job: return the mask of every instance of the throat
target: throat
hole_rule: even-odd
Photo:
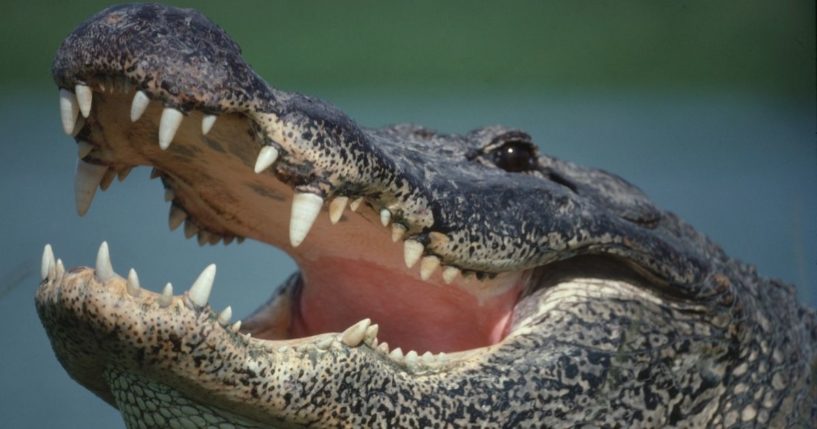
[[[413,270],[400,269],[364,260],[355,260],[337,256],[327,256],[301,263],[302,275],[301,287],[293,303],[290,335],[297,338],[328,332],[340,332],[361,319],[369,318],[379,326],[379,340],[388,342],[391,348],[400,347],[405,351],[416,350],[419,354],[428,351],[435,353],[459,351],[496,344],[506,337],[514,307],[524,287],[524,273],[508,273],[486,281],[459,278],[451,284],[445,284],[437,273],[436,277],[424,282]]]

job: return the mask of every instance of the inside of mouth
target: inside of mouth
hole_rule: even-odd
[[[498,343],[507,335],[514,307],[526,285],[525,273],[506,273],[487,280],[459,276],[449,284],[444,282],[439,268],[427,279],[421,279],[419,264],[407,269],[404,259],[402,240],[392,241],[390,229],[381,225],[377,209],[367,200],[356,213],[347,209],[336,226],[330,222],[326,203],[303,242],[297,247],[291,246],[288,237],[293,190],[274,175],[275,165],[257,175],[252,167],[262,146],[247,117],[235,114],[220,115],[210,132],[204,135],[201,128],[203,114],[194,110],[185,115],[169,147],[164,151],[158,145],[158,131],[163,105],[153,100],[139,119],[132,123],[129,116],[134,91],[100,91],[94,90],[93,109],[76,138],[95,147],[83,161],[119,171],[138,165],[151,166],[160,173],[165,187],[171,191],[173,210],[183,211],[186,235],[213,237],[246,237],[265,242],[285,250],[299,265],[300,277],[286,304],[262,306],[243,326],[257,338],[286,339],[305,337],[328,332],[340,332],[361,319],[368,318],[379,325],[379,339],[401,349],[435,353],[460,351]],[[282,329],[266,326],[274,321],[287,325]]]

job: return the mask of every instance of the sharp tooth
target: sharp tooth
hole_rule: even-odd
[[[163,110],[160,120],[159,131],[159,145],[162,150],[166,150],[169,146],[174,138],[183,118],[183,114],[178,110],[173,108],[168,107]]]
[[[169,306],[172,301],[173,295],[173,286],[169,281],[164,287],[162,293],[158,298],[158,302],[159,306],[163,308]]]
[[[415,265],[422,255],[424,249],[422,244],[414,240],[404,240],[404,260],[407,267],[411,268]]]
[[[96,277],[100,279],[103,283],[113,278],[116,274],[113,269],[110,258],[108,245],[106,241],[103,241],[99,248],[96,260]]]
[[[126,167],[117,172],[117,177],[120,182],[122,182],[127,178],[131,171],[132,171],[133,167]]]
[[[109,188],[116,176],[116,172],[112,169],[108,169],[105,173],[101,181],[99,186],[102,191],[105,191]]]
[[[61,120],[64,132],[69,135],[73,135],[79,110],[76,97],[73,93],[62,88],[59,93]]]
[[[382,209],[380,213],[380,217],[381,223],[384,227],[389,225],[389,224],[391,220],[391,212],[387,209]]]
[[[192,285],[188,293],[190,300],[197,306],[202,307],[207,304],[213,285],[216,272],[216,264],[209,264],[202,272]]]
[[[130,116],[130,120],[135,123],[143,114],[148,106],[150,100],[148,96],[142,91],[137,91],[134,96],[131,107]]]
[[[434,363],[436,359],[435,358],[434,354],[429,351],[426,351],[421,357],[422,362],[426,365],[430,365]]]
[[[239,320],[238,320],[230,326],[231,331],[236,332],[238,332],[240,329],[241,325],[241,321]]]
[[[56,274],[57,278],[61,277],[64,274],[65,270],[63,263],[61,259],[57,259],[56,266]]]
[[[94,146],[87,142],[82,140],[81,140],[77,142],[78,156],[78,158],[81,159],[85,158],[94,148]]]
[[[337,224],[341,218],[348,202],[348,197],[335,197],[330,204],[329,208],[329,212],[330,220],[332,224]]]
[[[322,207],[324,199],[314,193],[295,193],[292,206],[289,232],[291,245],[296,248],[304,239],[310,230]]]
[[[41,280],[44,280],[50,277],[50,273],[52,273],[54,268],[55,261],[54,260],[54,256],[52,248],[50,244],[46,244],[43,251],[41,267]]]
[[[315,344],[318,349],[324,350],[328,349],[331,345],[335,339],[331,336],[326,336],[324,337],[319,339]]]
[[[272,146],[267,145],[267,146],[262,147],[257,158],[254,168],[254,173],[260,173],[268,168],[276,161],[278,156],[278,152],[276,148]]]
[[[231,306],[227,306],[225,309],[220,312],[217,319],[220,324],[224,326],[226,326],[229,322],[232,316],[232,311]]]
[[[77,84],[75,87],[75,91],[76,97],[80,112],[82,113],[83,117],[88,117],[90,113],[92,105],[93,96],[92,91],[88,86],[81,84]]]
[[[75,195],[75,203],[77,212],[81,217],[87,212],[93,200],[97,188],[106,174],[108,167],[101,165],[89,163],[78,159],[76,170],[74,183]]]
[[[385,354],[388,354],[389,352],[389,347],[388,343],[384,341],[377,346],[377,349]]]
[[[350,347],[355,347],[359,345],[363,339],[366,333],[367,329],[371,323],[370,319],[367,318],[362,320],[351,326],[344,331],[341,336],[341,341],[345,344]]]
[[[389,357],[393,360],[399,363],[404,363],[404,358],[402,350],[400,347],[398,347],[394,349],[389,353]]]
[[[175,194],[173,190],[171,189],[165,189],[164,196],[164,200],[167,202],[171,201],[175,198]]]
[[[418,355],[416,351],[415,350],[411,350],[405,354],[405,360],[406,366],[410,368],[411,369],[415,369],[417,365],[418,361]]]
[[[460,275],[460,270],[455,267],[449,266],[444,269],[442,273],[442,278],[446,284],[451,284],[456,278],[456,277]]]
[[[371,343],[373,341],[377,341],[377,337],[379,329],[379,325],[377,324],[372,324],[366,329],[364,338],[367,343]]]
[[[172,231],[179,227],[184,221],[187,217],[187,213],[175,205],[171,205],[169,215],[169,227],[171,231]]]
[[[199,229],[190,219],[185,220],[184,230],[184,234],[187,239],[191,238],[198,233]]]
[[[209,232],[205,230],[199,230],[197,236],[197,243],[199,246],[203,246],[209,242]]]
[[[217,116],[213,115],[205,115],[202,120],[202,126],[201,130],[203,135],[207,135],[209,133],[213,126],[217,118]]]
[[[428,280],[434,272],[440,265],[440,259],[435,256],[431,255],[422,258],[421,265],[420,276],[422,280]]]
[[[235,238],[235,236],[230,234],[223,236],[223,243],[225,246],[231,244]]]
[[[392,233],[391,237],[393,242],[397,242],[398,241],[402,238],[406,231],[406,227],[401,224],[397,223],[393,223],[392,226]]]
[[[363,201],[363,197],[361,197],[354,200],[350,203],[350,209],[354,212],[356,212]]]
[[[140,283],[135,269],[131,268],[129,271],[127,281],[127,290],[130,295],[136,297],[140,296],[141,290]]]

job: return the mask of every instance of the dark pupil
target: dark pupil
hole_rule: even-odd
[[[535,159],[529,147],[523,143],[515,142],[507,142],[495,152],[495,164],[499,167],[510,172],[518,172],[530,170],[535,166]]]

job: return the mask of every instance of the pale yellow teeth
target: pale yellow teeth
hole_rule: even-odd
[[[208,115],[210,114],[203,116],[202,122],[202,126],[201,130],[203,135],[207,135],[209,133],[213,126],[218,116],[214,115]]]
[[[458,268],[449,266],[443,269],[442,274],[443,281],[447,284],[451,284],[461,273]]]
[[[203,307],[207,304],[213,285],[216,272],[216,264],[210,264],[204,269],[195,281],[188,292],[188,296],[193,303],[199,307]]]
[[[380,213],[380,217],[381,223],[384,227],[389,225],[389,224],[391,220],[391,212],[387,209],[382,209]]]
[[[74,183],[75,197],[75,204],[77,212],[80,216],[86,214],[93,200],[96,190],[101,183],[108,169],[107,166],[89,163],[82,160],[78,160],[76,170]]]
[[[75,92],[79,109],[83,116],[83,117],[87,118],[90,114],[92,103],[93,98],[92,91],[88,86],[81,84],[77,84],[75,87]]]
[[[106,191],[110,186],[113,182],[116,177],[116,172],[109,168],[107,169],[100,182],[99,186],[102,191]]]
[[[139,280],[136,272],[132,267],[128,274],[126,288],[127,286],[127,291],[131,296],[138,297],[141,293],[141,289]]]
[[[412,268],[419,260],[422,255],[424,249],[422,244],[414,240],[404,240],[404,262],[408,268]]]
[[[169,281],[164,287],[162,292],[157,301],[159,306],[163,308],[169,306],[172,301],[173,295],[173,286]]]
[[[225,309],[220,312],[217,318],[218,321],[221,325],[225,326],[229,323],[232,316],[232,311],[231,306],[227,306]]]
[[[230,330],[234,332],[238,332],[240,329],[241,325],[241,321],[239,320],[238,320],[230,326]]]
[[[341,335],[341,341],[346,345],[350,347],[357,347],[362,342],[371,323],[371,320],[367,318],[360,321],[346,329]]]
[[[162,150],[166,150],[170,145],[182,121],[183,115],[179,110],[168,107],[163,110],[160,120],[159,131],[159,145]]]
[[[254,168],[255,174],[260,173],[270,167],[277,159],[279,154],[276,148],[272,146],[267,145],[267,146],[262,147],[257,158]]]
[[[412,350],[411,350],[405,354],[405,362],[406,366],[410,369],[416,369],[418,362],[418,355],[416,351]]]
[[[60,104],[61,122],[65,133],[69,135],[73,135],[75,128],[77,117],[79,113],[79,109],[76,97],[72,92],[64,89],[61,89],[59,93]]]
[[[334,198],[330,204],[329,208],[329,212],[330,220],[332,224],[337,224],[341,218],[346,207],[349,199],[342,196]]]
[[[440,259],[435,256],[431,255],[422,258],[421,265],[420,276],[422,280],[428,280],[440,265]]]
[[[43,251],[41,267],[41,281],[49,278],[54,271],[54,256],[52,248],[50,244],[46,244]]]
[[[166,202],[170,202],[171,201],[175,198],[175,194],[173,190],[171,189],[165,189],[164,195],[164,199]]]
[[[289,232],[291,245],[296,248],[305,238],[315,221],[323,205],[323,198],[313,193],[309,193],[301,192],[294,195],[292,207]]]
[[[363,201],[363,197],[361,197],[351,201],[350,206],[350,210],[353,210],[351,211],[356,212]]]
[[[116,276],[116,274],[113,269],[110,258],[108,245],[106,241],[103,241],[99,248],[96,260],[96,277],[104,283]]]
[[[401,224],[397,223],[393,223],[392,226],[392,233],[391,237],[393,242],[396,242],[400,240],[404,235],[406,231],[406,228]]]
[[[404,363],[404,358],[402,350],[400,347],[396,347],[398,348],[394,348],[389,354],[389,357],[396,362],[400,363]]]
[[[150,100],[146,94],[142,91],[137,91],[133,98],[130,113],[130,121],[135,122],[142,116],[149,104]]]
[[[187,214],[185,211],[174,205],[171,205],[168,222],[170,230],[172,231],[179,227],[187,218]]]

